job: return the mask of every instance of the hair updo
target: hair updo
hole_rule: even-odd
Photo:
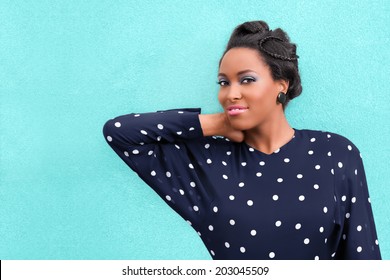
[[[290,39],[286,32],[279,28],[270,31],[268,24],[263,21],[250,21],[239,25],[235,28],[229,40],[225,50],[219,62],[219,67],[226,52],[235,47],[243,47],[257,50],[264,62],[270,67],[271,75],[274,80],[285,80],[289,82],[289,87],[286,96],[286,101],[283,106],[283,110],[290,100],[300,95],[302,91],[301,81],[298,68],[298,57],[296,54],[296,45],[290,42]]]

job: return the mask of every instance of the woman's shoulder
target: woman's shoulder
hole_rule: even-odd
[[[303,129],[299,129],[300,134],[303,139],[307,138],[311,142],[316,142],[324,147],[327,147],[333,150],[349,152],[353,151],[357,153],[361,153],[358,148],[349,138],[344,135],[334,132],[326,130]]]

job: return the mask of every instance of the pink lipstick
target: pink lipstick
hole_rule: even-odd
[[[247,111],[248,109],[249,108],[244,106],[238,105],[233,105],[228,107],[227,106],[227,111],[230,116],[235,116],[243,113]]]

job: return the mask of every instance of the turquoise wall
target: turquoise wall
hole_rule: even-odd
[[[244,21],[264,19],[272,29],[283,27],[297,44],[303,83],[303,94],[289,104],[286,113],[292,127],[327,130],[341,134],[353,141],[362,152],[383,258],[390,259],[389,157],[390,117],[389,79],[390,1],[306,1],[302,0],[286,1],[172,1],[91,1],[28,1],[0,0],[0,259],[211,259],[196,232],[172,210],[120,160],[107,144],[101,131],[106,120],[122,114],[188,107],[201,107],[205,114],[219,111],[217,78],[218,62],[233,28]]]

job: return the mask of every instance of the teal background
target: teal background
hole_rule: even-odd
[[[52,1],[30,1],[0,0],[0,259],[212,259],[196,232],[125,165],[106,143],[101,129],[108,119],[127,113],[200,106],[205,114],[219,111],[217,78],[218,62],[233,28],[244,21],[265,19],[272,29],[283,27],[297,44],[303,88],[303,94],[289,104],[286,113],[292,127],[327,130],[344,135],[357,145],[362,154],[383,258],[390,259],[389,158],[390,116],[388,83],[389,79],[390,31],[388,20],[390,13],[390,1],[274,1],[144,1]]]

